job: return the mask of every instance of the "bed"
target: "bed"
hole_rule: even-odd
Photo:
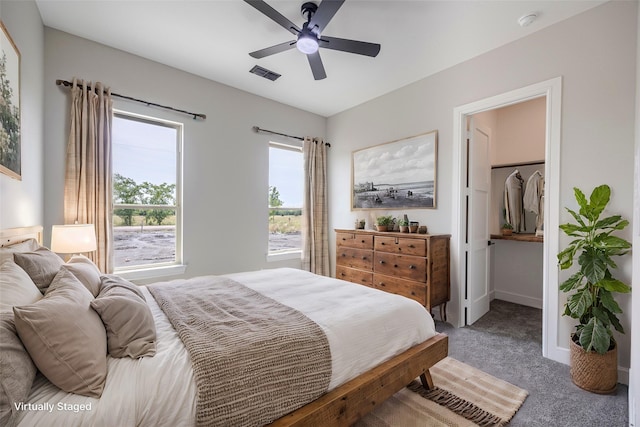
[[[196,384],[195,359],[193,364],[181,333],[158,302],[164,307],[165,301],[157,295],[159,289],[165,290],[173,286],[206,286],[210,280],[236,284],[304,315],[323,330],[330,349],[330,374],[326,390],[317,397],[278,417],[269,425],[278,426],[349,426],[419,376],[425,387],[433,387],[428,369],[448,354],[447,336],[436,333],[432,318],[423,307],[411,300],[358,285],[293,269],[274,269],[215,276],[207,276],[140,287],[155,323],[155,352],[152,357],[130,358],[107,357],[106,380],[100,398],[61,391],[39,372],[36,377],[25,403],[31,404],[26,410],[17,411],[16,421],[19,426],[46,425],[82,426],[87,425],[188,426],[209,424],[200,420],[197,402],[201,396],[200,383]],[[0,245],[7,247],[35,237],[41,245],[42,227],[0,230]],[[255,378],[255,372],[247,372],[245,382]]]

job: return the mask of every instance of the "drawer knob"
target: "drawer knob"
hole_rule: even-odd
[[[413,248],[416,247],[412,244],[408,245],[409,248]]]
[[[362,256],[362,260],[366,260],[368,258],[366,256]]]
[[[381,245],[383,246],[386,244],[383,242],[381,242]]]
[[[346,257],[346,254],[344,253],[341,254],[342,257]]]
[[[399,266],[396,264],[394,264],[394,268],[397,268]]]
[[[341,273],[341,276],[344,277],[345,275],[345,273]]]
[[[379,261],[380,264],[384,264],[385,262],[382,260]]]
[[[365,240],[361,240],[361,243],[365,243]]]
[[[409,269],[416,269],[416,266],[412,265],[409,265]]]

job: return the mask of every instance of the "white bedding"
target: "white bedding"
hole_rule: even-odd
[[[327,335],[332,355],[332,373],[330,388],[334,388],[418,343],[425,341],[436,334],[433,321],[424,307],[412,300],[348,282],[315,275],[296,269],[273,269],[227,275],[231,278],[267,296],[304,313],[321,327]],[[108,374],[102,397],[98,399],[63,392],[38,374],[27,404],[31,406],[20,413],[19,426],[193,426],[195,422],[195,399],[196,391],[189,355],[170,323],[147,289],[142,288],[156,322],[157,334],[157,351],[155,356],[136,360],[108,358]]]

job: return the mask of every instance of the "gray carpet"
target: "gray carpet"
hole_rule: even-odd
[[[540,310],[494,299],[489,313],[469,327],[453,328],[450,324],[436,321],[436,329],[449,335],[449,356],[511,383],[528,391],[529,395],[508,426],[517,427],[628,427],[628,387],[619,383],[615,395],[600,395],[587,392],[575,386],[571,381],[568,366],[542,357],[541,343],[542,315]]]

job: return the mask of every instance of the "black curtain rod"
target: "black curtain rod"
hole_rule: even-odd
[[[199,113],[194,113],[184,110],[151,102],[115,93],[111,92],[111,96],[136,102],[141,103],[146,105],[165,109],[181,113],[192,116],[194,120],[199,119],[206,120],[206,115]],[[67,87],[71,87],[73,84],[69,81],[58,79],[56,81],[56,85],[61,85]],[[87,86],[91,91],[91,86]]]
[[[304,141],[304,137],[295,136],[277,132],[264,129],[260,128],[257,126],[253,126],[253,131],[257,133],[259,132],[263,132],[277,135],[299,140]],[[324,142],[327,147],[331,146],[328,142]]]
[[[544,165],[546,161],[533,161],[529,162],[515,163],[501,165],[493,166],[492,165],[491,169],[501,168],[514,167],[524,166],[535,165]]]

